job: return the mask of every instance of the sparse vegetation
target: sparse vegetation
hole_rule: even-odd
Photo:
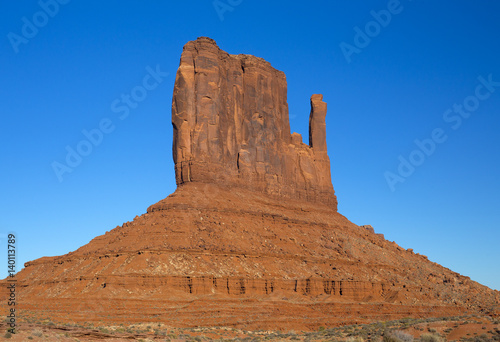
[[[364,342],[364,339],[362,337],[358,336],[356,337],[350,337],[346,340],[349,342]]]
[[[420,341],[423,342],[442,342],[443,340],[439,335],[431,334],[424,334],[420,337]]]
[[[110,332],[109,330],[103,327],[99,328],[100,332],[107,334],[111,333]]]
[[[412,342],[414,341],[414,337],[411,335],[400,330],[396,330],[389,333],[389,334],[397,339],[397,341],[406,342]]]
[[[175,328],[155,322],[132,324],[128,322],[106,326],[103,322],[97,322],[93,330],[103,334],[110,334],[120,338],[133,339],[137,341],[142,338],[143,342],[152,341],[173,341],[196,342],[224,341],[239,342],[280,341],[297,342],[295,341],[312,342],[328,341],[335,342],[446,342],[449,335],[459,327],[460,337],[454,337],[457,342],[478,342],[495,341],[500,342],[500,327],[494,325],[495,319],[484,316],[476,318],[469,316],[460,317],[417,319],[407,318],[390,321],[334,327],[326,325],[317,326],[317,330],[308,332],[300,331],[269,331],[263,330],[249,331],[231,327],[193,328]],[[23,340],[35,340],[66,341],[65,337],[76,342],[74,328],[91,329],[89,324],[80,325],[61,322],[52,323],[47,317],[38,320],[36,329],[27,332]],[[58,328],[68,327],[65,332],[50,327],[56,324]],[[464,325],[466,321],[470,326]],[[19,336],[13,334],[12,338]],[[87,341],[86,337],[81,340]]]
[[[43,336],[43,332],[39,329],[36,329],[32,331],[32,335],[36,337],[41,337]]]

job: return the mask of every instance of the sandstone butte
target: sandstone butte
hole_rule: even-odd
[[[221,50],[212,39],[202,37],[185,44],[176,78],[172,103],[173,147],[177,188],[173,194],[148,208],[146,213],[97,237],[79,249],[62,256],[41,258],[27,263],[18,274],[18,312],[25,317],[48,318],[52,321],[103,324],[158,322],[178,327],[223,326],[251,329],[310,330],[318,327],[391,320],[406,317],[441,317],[476,313],[499,316],[499,293],[385,239],[370,227],[357,226],[337,212],[337,201],[331,181],[329,158],[327,154],[325,120],[327,106],[320,95],[312,95],[309,125],[309,144],[303,143],[300,134],[290,132],[285,73],[275,69],[265,60],[249,55],[231,55]],[[2,311],[7,312],[5,279],[2,284]]]

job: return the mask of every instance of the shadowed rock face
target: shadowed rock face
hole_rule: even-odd
[[[276,196],[326,204],[336,210],[337,202],[331,180],[329,158],[327,154],[325,117],[327,104],[322,101],[322,95],[312,95],[311,100],[311,111],[309,125],[309,146],[303,143],[299,133],[290,134],[286,78],[284,73],[275,69],[263,59],[248,55],[231,55],[221,50],[212,39],[202,37],[185,44],[176,78],[172,106],[172,121],[174,129],[173,153],[177,186],[189,182],[216,183],[232,187],[236,186]]]

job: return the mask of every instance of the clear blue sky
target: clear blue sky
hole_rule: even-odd
[[[210,36],[228,53],[246,53],[262,57],[287,74],[291,128],[307,139],[310,94],[321,93],[328,104],[327,131],[333,183],[339,200],[339,211],[356,224],[371,224],[388,239],[426,255],[430,259],[495,289],[500,289],[499,263],[500,219],[500,137],[500,3],[493,1],[362,1],[282,1],[232,0],[210,1],[60,1],[59,9],[50,1],[3,1],[0,13],[0,100],[2,127],[0,150],[0,233],[17,232],[20,264],[44,256],[59,255],[72,251],[101,234],[145,212],[147,207],[176,190],[172,160],[171,95],[183,44],[200,36]],[[71,171],[60,169],[61,183],[52,165],[66,165],[67,147],[87,153],[81,160],[72,159]],[[91,146],[82,131],[106,130]],[[122,95],[133,94],[128,105]],[[416,138],[425,145],[418,148]]]

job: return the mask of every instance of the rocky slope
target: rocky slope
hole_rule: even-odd
[[[165,199],[149,207],[146,213],[94,239],[86,245],[64,256],[43,258],[28,263],[18,275],[20,308],[25,316],[47,317],[55,321],[110,323],[165,322],[178,327],[211,326],[232,326],[247,329],[314,329],[318,327],[411,317],[433,317],[482,312],[488,314],[498,313],[499,293],[386,240],[372,229],[355,225],[337,212],[336,199],[331,183],[326,145],[325,126],[326,105],[320,95],[312,95],[309,145],[304,144],[296,133],[290,135],[286,99],[286,83],[284,75],[259,58],[245,55],[229,55],[221,50],[207,37],[185,45],[175,84],[172,113],[177,190]],[[2,284],[2,296],[8,295]]]

